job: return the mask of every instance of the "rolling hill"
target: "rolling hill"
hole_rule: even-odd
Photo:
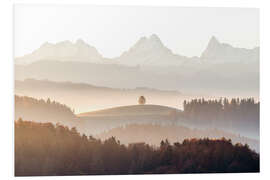
[[[81,127],[81,131],[85,133],[92,132],[93,134],[97,134],[111,129],[117,127],[135,123],[140,124],[175,124],[179,123],[181,119],[179,115],[181,112],[181,110],[174,108],[166,106],[157,105],[153,105],[147,104],[149,105],[135,105],[123,106],[105,109],[97,111],[93,111],[84,113],[76,114],[79,118],[80,122],[82,122],[86,127]]]
[[[181,112],[181,110],[175,108],[167,107],[168,106],[154,105],[149,104],[145,105],[133,105],[116,107],[102,110],[94,111],[83,113],[78,114],[79,117],[86,117],[105,116],[136,116],[158,115],[169,115],[173,113]]]
[[[247,143],[254,149],[259,150],[259,141],[241,136],[236,134],[210,127],[210,126],[206,129],[194,128],[183,123],[185,119],[181,116],[182,111],[178,109],[166,106],[154,105],[137,105],[123,106],[96,111],[87,112],[76,115],[73,112],[68,106],[52,100],[37,99],[29,97],[15,96],[15,120],[21,119],[37,122],[45,122],[60,123],[66,126],[77,128],[79,132],[88,135],[93,135],[103,139],[112,136],[116,136],[124,143],[129,143],[141,141],[145,138],[145,142],[157,145],[161,139],[167,138],[172,141],[181,141],[186,138],[200,138],[204,137],[215,138],[219,138],[223,137],[230,138],[235,142]]]
[[[70,107],[75,108],[76,113],[91,111],[101,109],[109,108],[117,106],[124,106],[128,105],[137,104],[138,97],[142,95],[146,97],[147,101],[152,104],[161,104],[174,107],[181,107],[181,103],[182,99],[187,98],[182,93],[178,91],[164,90],[160,90],[151,88],[143,87],[139,87],[132,89],[127,89],[113,88],[98,86],[93,85],[84,83],[60,82],[44,80],[27,79],[23,81],[15,81],[15,93],[19,95],[35,97],[36,98],[50,98],[63,103]]]

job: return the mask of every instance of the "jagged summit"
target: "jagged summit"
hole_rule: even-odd
[[[40,48],[36,50],[31,53],[19,58],[16,58],[16,63],[19,64],[26,64],[34,62],[41,60],[50,60],[71,61],[93,62],[97,63],[101,61],[102,57],[102,55],[97,51],[95,47],[91,46],[83,41],[82,39],[78,39],[77,41],[73,43],[74,42],[68,41],[68,40],[55,43],[52,43],[46,42],[40,46]]]
[[[145,37],[145,36],[139,39],[132,48],[135,48],[145,50],[152,49],[156,50],[160,50],[162,48],[166,48],[167,51],[169,49],[165,47],[160,39],[156,34],[152,34],[149,38]]]
[[[153,34],[148,38],[153,41],[160,42],[161,44],[161,41],[159,37],[155,34]]]
[[[164,45],[160,39],[157,34],[152,34],[151,36],[147,37],[143,37],[138,40],[129,50],[123,53],[120,57],[116,59],[118,63],[126,65],[132,65],[130,66],[139,65],[147,65],[160,66],[162,65],[167,66],[175,64],[173,65],[178,65],[182,64],[185,58],[185,57],[180,56],[173,54],[171,50]]]
[[[210,39],[208,44],[206,48],[203,52],[200,58],[202,60],[206,62],[217,63],[222,63],[241,62],[251,62],[258,61],[259,57],[259,52],[258,48],[251,49],[239,48],[234,47],[229,44],[225,43],[220,43],[216,37],[212,36]]]
[[[208,44],[208,46],[215,46],[220,44],[220,43],[216,37],[214,36],[212,36]]]
[[[89,44],[85,43],[83,39],[77,39],[76,42],[76,44],[83,45],[87,45]]]
[[[215,36],[212,36],[209,41],[207,46],[204,52],[202,53],[201,58],[211,58],[209,57],[213,58],[213,54],[214,55],[213,53],[216,51],[219,51],[218,47],[219,48],[221,44],[220,43]]]
[[[74,42],[68,40],[55,43],[46,42],[40,46],[41,47],[32,53],[15,59],[15,64],[27,64],[41,60],[75,61],[97,63],[113,63],[131,66],[143,65],[150,66],[169,66],[190,65],[197,66],[203,62],[212,63],[251,62],[255,62],[259,60],[259,46],[252,49],[237,48],[225,43],[221,43],[214,35],[210,38],[206,48],[202,53],[200,57],[191,57],[191,58],[175,54],[168,48],[163,43],[157,34],[153,34],[147,37],[143,35],[137,42],[126,51],[116,58],[103,58],[101,54],[97,51],[95,47],[91,46],[83,40],[79,39]]]

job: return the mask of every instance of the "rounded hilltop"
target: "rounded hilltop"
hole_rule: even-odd
[[[78,114],[78,116],[82,117],[93,116],[128,116],[154,115],[168,115],[172,113],[170,112],[180,112],[181,110],[174,108],[166,106],[149,104],[146,104],[142,105],[132,105],[115,107],[101,110],[96,111],[92,111]]]

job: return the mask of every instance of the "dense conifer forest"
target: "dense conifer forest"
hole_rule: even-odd
[[[20,119],[15,122],[15,176],[22,176],[47,175],[76,175],[99,174],[145,174],[152,173],[156,174],[169,173],[215,173],[238,172],[259,172],[259,155],[255,152],[250,150],[248,145],[237,144],[233,145],[231,140],[223,138],[214,140],[208,139],[186,139],[182,142],[170,142],[165,139],[160,142],[160,146],[156,147],[150,146],[144,143],[139,143],[124,145],[119,141],[113,137],[102,141],[91,136],[88,137],[77,132],[76,128],[69,128],[59,124],[55,125],[51,123],[39,123]]]
[[[144,142],[150,145],[155,145],[155,146],[159,145],[161,141],[165,138],[172,142],[181,142],[185,139],[194,138],[200,139],[202,138],[219,139],[225,137],[231,140],[233,144],[237,143],[248,144],[251,149],[259,153],[259,140],[249,138],[217,129],[194,129],[183,126],[177,125],[168,125],[146,124],[128,124],[128,125],[116,127],[108,130],[94,136],[103,140],[104,140],[113,136],[120,140],[124,144],[128,144],[134,142]]]
[[[260,106],[260,102],[256,102],[253,98],[233,98],[230,100],[226,98],[214,99],[206,100],[203,98],[199,99],[193,99],[189,101],[184,101],[183,105],[184,109],[182,114],[186,120],[187,124],[196,124],[202,127],[213,128],[226,129],[243,134],[251,134],[251,136],[258,138],[259,136],[259,132]]]
[[[15,120],[17,120],[20,118],[26,119],[30,121],[41,122],[47,123],[45,122],[60,123],[66,125],[70,127],[77,126],[76,121],[76,116],[71,108],[64,104],[55,101],[50,99],[51,98],[45,99],[38,99],[26,96],[19,96],[15,95]]]

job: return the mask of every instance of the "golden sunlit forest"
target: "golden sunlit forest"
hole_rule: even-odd
[[[54,175],[66,175],[127,174],[147,174],[180,173],[215,173],[238,172],[259,172],[259,155],[248,147],[248,145],[237,144],[233,145],[230,139],[220,138],[222,139],[187,139],[182,142],[170,142],[166,139],[160,142],[160,146],[150,146],[144,143],[134,143],[127,146],[120,143],[120,141],[112,137],[102,141],[91,136],[80,135],[75,128],[69,128],[60,124],[54,125],[51,123],[38,123],[19,119],[15,124],[15,176]]]

